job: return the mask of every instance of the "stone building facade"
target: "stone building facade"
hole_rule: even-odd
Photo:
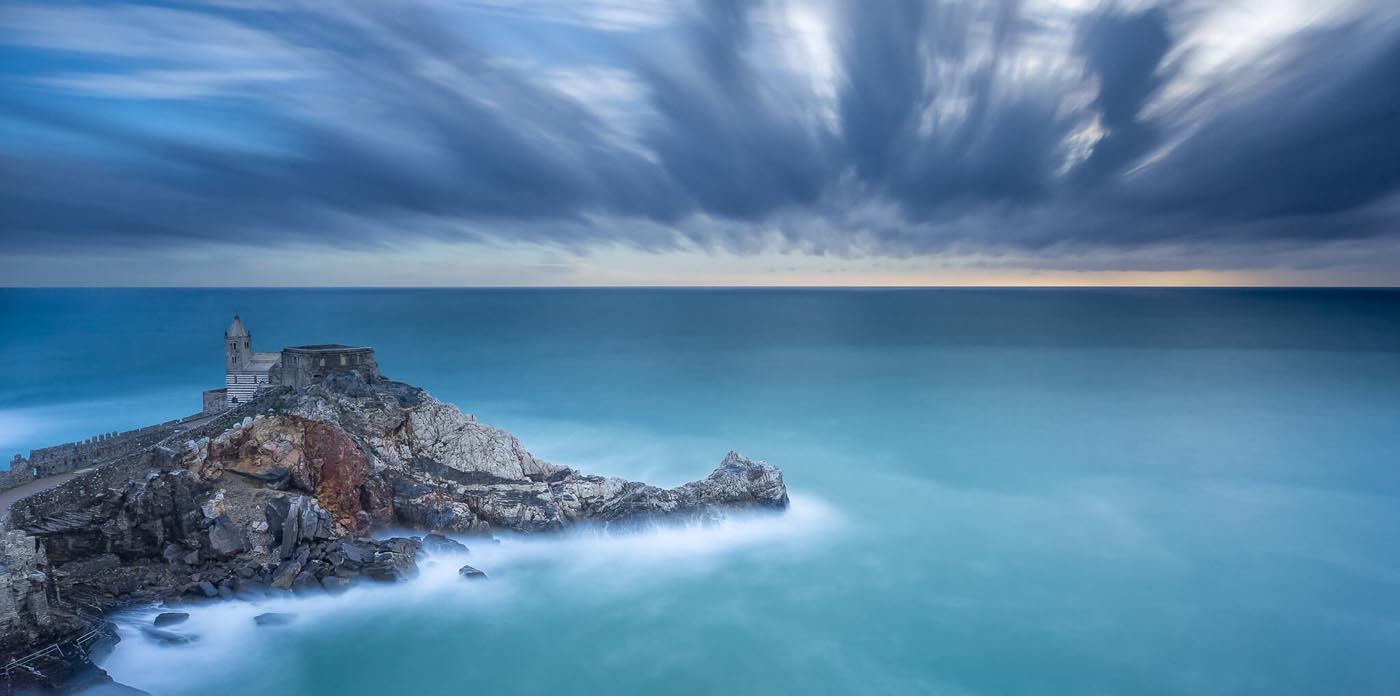
[[[275,383],[275,371],[281,356],[275,352],[254,352],[251,346],[252,338],[240,319],[236,314],[224,336],[226,360],[225,405],[231,407],[250,401],[256,392]]]
[[[357,371],[368,380],[379,377],[373,349],[368,347],[354,347],[336,344],[324,344],[285,348],[282,352],[278,383],[286,386],[305,387],[335,371]]]
[[[226,379],[224,388],[203,392],[203,413],[215,413],[248,402],[260,390],[279,385],[304,387],[336,371],[357,371],[367,379],[377,378],[379,374],[373,348],[348,346],[339,344],[318,344],[285,348],[280,352],[257,352],[252,349],[252,337],[239,316],[235,316],[224,338],[226,358]]]

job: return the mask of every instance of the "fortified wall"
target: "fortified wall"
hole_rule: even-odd
[[[143,450],[176,432],[189,418],[169,421],[124,432],[103,433],[81,441],[32,450],[28,458],[16,454],[10,463],[10,470],[0,475],[0,491],[15,487],[34,479],[71,472],[86,467],[107,462],[117,458]]]

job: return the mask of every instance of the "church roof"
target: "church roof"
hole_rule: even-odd
[[[235,315],[229,328],[226,334],[228,337],[243,336],[249,336],[239,316]]]
[[[335,352],[349,350],[363,350],[368,349],[363,347],[357,347],[341,344],[315,344],[311,345],[292,346],[285,349],[287,350],[309,352]]]
[[[275,352],[254,352],[248,361],[243,371],[248,372],[269,372],[280,360],[282,354]]]

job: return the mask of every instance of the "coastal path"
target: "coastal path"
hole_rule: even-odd
[[[81,474],[88,472],[97,467],[88,467],[74,471],[34,480],[0,493],[0,528],[2,528],[9,515],[11,506],[18,501],[62,484]]]

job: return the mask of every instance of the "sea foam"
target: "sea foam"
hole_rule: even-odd
[[[345,631],[361,631],[383,623],[422,620],[425,630],[454,620],[510,621],[513,612],[542,595],[587,604],[682,576],[703,574],[760,557],[799,552],[836,531],[842,523],[838,512],[823,499],[797,493],[785,513],[734,514],[722,521],[705,524],[661,525],[630,533],[587,527],[552,536],[500,535],[495,542],[478,537],[457,537],[471,550],[421,557],[418,577],[393,585],[362,583],[339,595],[287,596],[248,601],[230,600],[164,607],[154,605],[130,609],[114,617],[122,641],[101,664],[117,681],[158,694],[188,693],[224,680],[257,681],[259,671],[297,669],[279,645],[343,639]],[[167,645],[143,632],[162,611],[189,612],[188,620],[164,629],[195,640],[181,645]],[[292,614],[294,618],[285,626],[259,626],[254,617],[266,613]],[[486,571],[488,581],[465,581],[457,571],[465,563]]]

